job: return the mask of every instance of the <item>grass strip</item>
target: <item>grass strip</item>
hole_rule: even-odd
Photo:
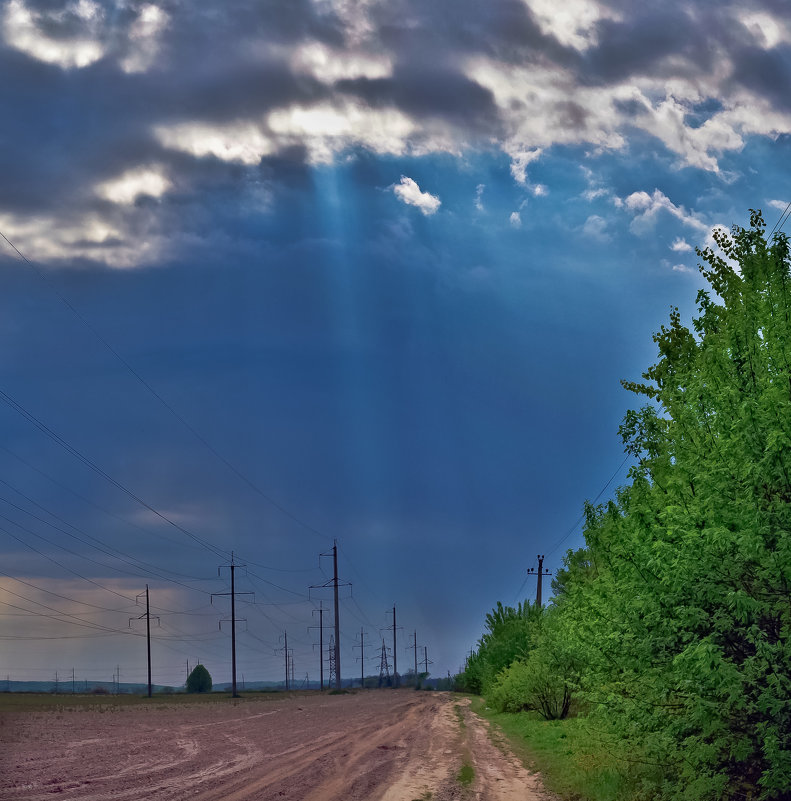
[[[534,713],[499,713],[486,707],[483,699],[474,699],[472,703],[473,711],[495,724],[507,737],[515,752],[533,769],[541,774],[545,787],[568,801],[627,801],[635,797],[636,788],[626,773],[627,767],[611,751],[586,718],[573,718],[561,721],[545,721]]]

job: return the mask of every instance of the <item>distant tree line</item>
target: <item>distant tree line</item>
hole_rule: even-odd
[[[528,603],[514,609],[500,605],[487,616],[486,629],[459,680],[464,688],[481,693],[502,711],[535,710],[548,719],[584,713],[625,758],[642,798],[693,801],[791,799],[791,277],[788,238],[780,232],[768,238],[760,212],[752,212],[750,227],[714,232],[718,250],[698,250],[708,288],[697,293],[698,315],[687,329],[675,308],[655,337],[659,360],[643,374],[644,383],[623,382],[625,387],[646,398],[645,406],[627,413],[619,430],[626,449],[636,459],[627,483],[607,505],[585,507],[585,548],[568,553],[553,583],[553,603],[544,610]]]

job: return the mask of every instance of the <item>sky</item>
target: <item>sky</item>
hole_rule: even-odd
[[[617,428],[626,411],[644,402],[621,388],[656,360],[652,337],[676,305],[689,323],[701,283],[695,249],[711,246],[714,228],[748,224],[750,208],[761,208],[771,230],[791,200],[791,13],[786,2],[623,2],[527,0],[329,0],[182,2],[8,0],[0,4],[0,557],[0,679],[50,681],[60,679],[145,681],[145,621],[139,595],[150,587],[153,681],[177,686],[200,660],[219,684],[230,680],[230,601],[228,564],[236,564],[238,680],[281,680],[286,635],[297,681],[319,678],[319,605],[331,610],[332,542],[338,541],[342,677],[359,676],[362,632],[366,673],[376,675],[396,605],[398,672],[412,667],[414,638],[433,675],[455,673],[481,634],[487,610],[534,597],[538,553],[552,573],[584,539],[578,523],[584,500],[607,500],[629,474]]]

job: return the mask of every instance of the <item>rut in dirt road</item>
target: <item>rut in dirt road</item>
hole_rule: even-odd
[[[479,801],[542,801],[549,798],[536,774],[531,774],[502,743],[494,744],[486,723],[469,710],[469,701],[444,693],[382,690],[332,696],[319,694],[251,696],[235,702],[119,706],[100,713],[88,706],[14,714],[0,728],[0,799],[42,801],[57,796],[82,801],[136,801],[144,797],[153,801],[377,801],[475,799]]]

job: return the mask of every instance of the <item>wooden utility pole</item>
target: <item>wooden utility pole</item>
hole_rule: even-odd
[[[543,567],[544,555],[537,555],[538,563],[538,569],[532,568],[532,567],[527,570],[528,575],[537,575],[537,582],[536,605],[541,608],[542,604],[542,581],[543,577],[552,575],[549,570],[544,570]]]

